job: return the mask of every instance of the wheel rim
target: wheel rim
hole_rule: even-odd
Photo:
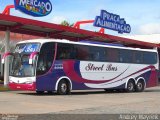
[[[62,83],[61,88],[62,93],[66,93],[67,89],[67,84],[66,83]]]
[[[128,89],[129,91],[133,91],[134,87],[134,85],[131,81],[128,85]]]
[[[137,86],[138,90],[141,90],[143,88],[143,84],[140,82],[138,82]]]

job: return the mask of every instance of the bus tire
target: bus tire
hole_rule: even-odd
[[[69,82],[68,82],[65,80],[61,80],[58,85],[57,94],[61,95],[65,95],[70,93],[70,86]]]
[[[127,84],[126,91],[129,92],[135,92],[135,84],[134,80],[129,80]]]
[[[136,92],[143,92],[145,88],[145,84],[143,80],[139,80],[136,85]]]

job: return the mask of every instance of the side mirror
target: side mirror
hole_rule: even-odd
[[[4,53],[4,54],[2,58],[1,63],[4,64],[5,60],[6,57],[10,55],[13,55],[13,53],[8,52]]]
[[[29,59],[29,64],[33,64],[33,59],[34,61],[36,54],[37,56],[39,52],[34,52],[30,54]]]
[[[29,63],[30,65],[33,64],[33,59],[29,59]]]

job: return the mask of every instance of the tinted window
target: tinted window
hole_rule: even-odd
[[[143,58],[144,64],[155,64],[157,61],[157,57],[156,53],[146,52],[143,53]]]
[[[57,52],[57,57],[55,57],[59,60],[64,59],[69,59],[69,57],[70,51],[69,53],[70,49],[70,45],[66,44],[64,44],[58,43]]]
[[[105,48],[101,47],[91,46],[79,45],[75,45],[75,48],[77,48],[77,59],[79,60],[94,61],[106,61]]]
[[[54,57],[55,47],[55,43],[46,43],[42,45],[39,55],[37,65],[37,75],[40,75],[45,73],[48,72],[52,65]]]
[[[157,59],[157,57],[156,53],[138,51],[123,49],[111,48],[99,47],[95,46],[79,45],[72,44],[58,43],[57,56],[57,60],[73,59],[87,61],[99,61],[110,62],[127,63],[144,64],[152,64],[156,63]]]
[[[72,44],[70,44],[58,43],[57,51],[57,55],[56,59],[58,60],[67,59],[75,59],[76,55],[75,54],[77,53],[74,53],[74,49]]]
[[[135,51],[134,54],[134,63],[141,64],[139,63],[143,63],[143,56],[142,52],[138,51]]]
[[[105,49],[104,48],[91,46],[89,50],[89,52],[90,60],[95,61],[105,61]]]
[[[129,50],[122,49],[120,50],[119,51],[119,62],[124,63],[133,63],[133,57],[132,59],[133,51]]]
[[[107,61],[110,62],[118,62],[119,60],[119,53],[118,49],[110,48],[108,48],[107,51]]]
[[[77,59],[80,60],[91,60],[92,59],[90,54],[89,53],[89,47],[87,46],[80,45],[76,45],[77,51]]]

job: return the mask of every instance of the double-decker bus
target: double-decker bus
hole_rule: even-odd
[[[146,88],[156,86],[158,83],[158,73],[159,65],[158,54],[157,50],[153,49],[144,49],[127,47],[96,44],[79,42],[75,42],[63,40],[38,39],[34,40],[30,40],[17,43],[14,53],[6,53],[4,58],[8,55],[12,55],[12,59],[10,68],[9,85],[11,89],[22,90],[30,90],[35,91],[38,93],[51,92],[55,91],[59,94],[69,94],[73,90],[101,89],[107,90],[116,89],[121,89],[125,90],[129,92],[142,92]]]

